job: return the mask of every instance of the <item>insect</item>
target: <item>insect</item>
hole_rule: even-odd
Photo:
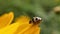
[[[38,24],[43,20],[39,17],[33,17],[29,22],[29,24],[33,23],[34,24]]]

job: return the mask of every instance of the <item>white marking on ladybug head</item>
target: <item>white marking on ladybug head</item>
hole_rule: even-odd
[[[33,17],[34,21],[39,20],[43,20],[39,17]]]

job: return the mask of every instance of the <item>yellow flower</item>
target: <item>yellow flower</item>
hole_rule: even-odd
[[[0,34],[40,34],[40,27],[39,29],[38,25],[29,24],[30,18],[26,16],[22,16],[16,19],[14,23],[12,24],[11,24],[14,17],[14,16],[13,12],[9,12],[11,13],[5,14],[4,15],[0,17]]]

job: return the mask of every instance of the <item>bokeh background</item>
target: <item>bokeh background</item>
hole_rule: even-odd
[[[16,19],[18,17],[21,15],[29,15],[27,16],[32,17],[36,16],[41,17],[43,21],[42,22],[40,25],[41,30],[41,34],[60,34],[60,0],[0,0],[0,16],[4,14],[5,13],[9,13],[7,12],[13,11]]]

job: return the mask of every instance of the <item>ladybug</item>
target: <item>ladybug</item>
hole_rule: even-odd
[[[31,23],[34,24],[38,24],[43,20],[39,17],[33,17],[29,22],[30,25]]]

